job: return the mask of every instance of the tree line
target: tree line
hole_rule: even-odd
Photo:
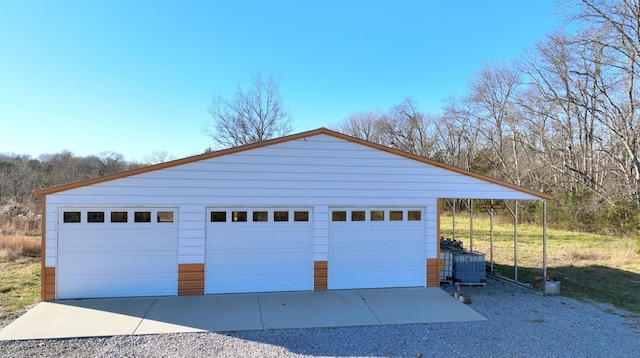
[[[74,182],[163,162],[174,158],[166,152],[162,151],[154,152],[144,157],[143,161],[127,161],[123,155],[117,152],[109,151],[102,152],[97,155],[77,156],[68,150],[54,154],[44,154],[35,159],[27,155],[7,153],[0,153],[0,205],[11,201],[35,208],[34,203],[33,190]]]
[[[126,161],[123,155],[115,152],[104,152],[97,155],[92,155],[84,157],[78,156],[69,151],[53,154],[45,154],[36,159],[29,156],[6,153],[0,153],[0,203],[5,203],[9,201],[14,201],[19,203],[28,204],[34,200],[33,191],[41,188],[68,183],[140,167],[143,163],[130,162]]]
[[[425,113],[419,110],[415,101],[409,98],[386,110],[372,110],[355,113],[334,127],[338,130],[353,136],[447,163],[458,167],[554,195],[555,199],[551,218],[556,225],[585,230],[630,233],[637,236],[640,229],[640,91],[640,0],[577,0],[565,2],[568,15],[567,30],[558,30],[541,41],[530,51],[512,63],[485,65],[469,82],[469,91],[465,96],[449,98],[441,113]]]

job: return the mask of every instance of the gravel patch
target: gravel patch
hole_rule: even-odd
[[[434,356],[481,357],[637,357],[640,350],[640,316],[606,305],[581,302],[560,296],[542,296],[532,291],[499,281],[490,279],[485,287],[465,287],[463,291],[472,297],[472,308],[486,317],[489,321],[454,323],[439,323],[337,328],[272,330],[219,333],[191,333],[53,340],[8,341],[0,342],[0,357],[252,357],[301,357],[322,356],[339,357],[356,356],[379,357],[430,357]],[[449,292],[453,292],[453,287],[444,287]]]

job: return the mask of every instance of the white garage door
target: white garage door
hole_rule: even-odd
[[[425,286],[426,279],[425,240],[425,231],[424,210],[420,208],[331,208],[330,221],[328,273],[328,289],[399,287]]]
[[[313,254],[312,214],[310,208],[210,208],[207,212],[207,233],[205,275],[205,293],[226,293],[313,290]]]
[[[59,217],[56,293],[56,299],[79,298],[177,295],[178,237],[177,212],[176,208],[66,208],[60,210]]]

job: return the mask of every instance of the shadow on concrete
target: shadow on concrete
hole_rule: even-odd
[[[460,322],[486,320],[484,317],[438,288],[409,288],[345,290],[314,292],[287,292],[158,297],[64,300],[41,303],[21,317],[0,331],[0,340],[63,338],[171,333],[194,332],[223,332],[279,329],[394,325],[439,322]]]

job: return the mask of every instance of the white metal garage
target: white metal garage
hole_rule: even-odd
[[[422,208],[331,208],[331,216],[329,242],[328,288],[332,289],[424,286],[426,274],[425,257],[425,222]]]
[[[175,208],[70,208],[59,209],[57,297],[61,299],[70,298],[117,297],[164,295],[175,295],[177,290],[177,256],[178,228]]]
[[[422,286],[439,286],[439,198],[546,199],[550,196],[419,157],[322,128],[312,131],[195,156],[37,191],[43,202],[42,241],[43,247],[42,300],[68,298],[169,295],[198,295],[216,293]]]
[[[205,266],[205,293],[226,293],[313,290],[313,227],[311,219],[312,212],[311,208],[257,208],[210,208],[207,212],[207,236]]]

